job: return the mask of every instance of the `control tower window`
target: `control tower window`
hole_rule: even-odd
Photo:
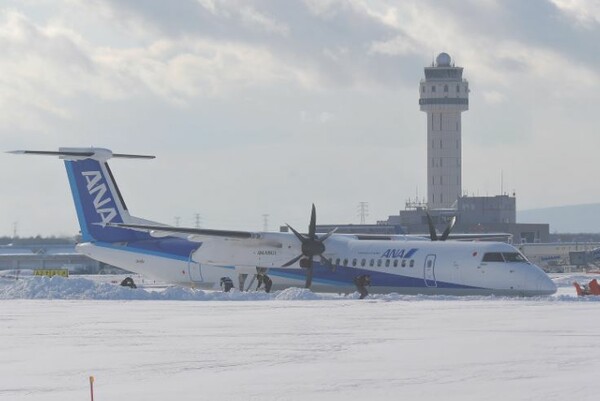
[[[446,85],[448,84],[444,85],[444,92],[447,93],[448,91],[448,85]]]

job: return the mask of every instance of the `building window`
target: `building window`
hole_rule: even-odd
[[[456,85],[456,92],[459,93],[460,91],[460,86],[458,85]]]
[[[440,140],[440,149],[444,148],[443,147],[443,142],[441,138]]]
[[[436,88],[434,84],[432,87],[432,92],[436,92]]]
[[[431,145],[432,149],[435,149],[435,143],[433,139],[431,142]]]
[[[440,185],[443,185],[443,176],[440,176],[440,180],[438,181],[440,181]]]
[[[439,166],[442,167],[443,166],[443,162],[441,161],[444,159],[440,158]]]
[[[432,167],[435,167],[435,163],[433,158],[430,160],[432,160],[432,164],[431,162]]]
[[[435,176],[432,176],[432,185],[435,185]]]
[[[425,87],[423,84],[422,88],[422,92],[425,93]]]
[[[435,203],[435,196],[436,195],[432,194],[432,203]]]
[[[441,132],[442,128],[442,113],[440,113],[439,118],[440,116],[439,121],[439,129]]]
[[[448,91],[448,85],[446,85],[448,84],[444,85],[444,92],[447,93]]]
[[[445,202],[443,200],[443,193],[441,193],[440,196],[440,203],[441,203]]]

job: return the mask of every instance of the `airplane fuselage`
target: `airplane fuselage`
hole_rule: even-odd
[[[354,281],[357,276],[365,274],[371,277],[370,293],[377,293],[468,295],[532,296],[553,294],[556,290],[554,284],[540,268],[526,261],[515,248],[508,244],[488,242],[461,242],[453,241],[439,242],[412,239],[366,240],[349,235],[334,235],[325,241],[327,246],[324,256],[332,263],[333,269],[316,262],[312,287],[313,291],[344,293],[356,291]],[[298,253],[298,241],[293,235],[284,233],[263,233],[254,243],[230,238],[209,238],[199,243],[182,238],[172,237],[120,244],[93,242],[78,245],[79,251],[97,260],[166,282],[208,289],[218,289],[221,277],[230,277],[238,285],[237,277],[242,273],[251,277],[259,270],[267,272],[273,282],[273,290],[304,285],[306,271],[297,264],[284,268],[280,267]]]

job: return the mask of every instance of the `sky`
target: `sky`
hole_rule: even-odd
[[[119,152],[157,155],[153,161],[115,160],[110,164],[132,215],[170,224],[193,226],[198,213],[203,228],[262,230],[268,213],[268,229],[275,230],[286,222],[303,231],[307,226],[312,202],[316,204],[319,224],[359,223],[358,202],[369,202],[368,223],[399,213],[407,199],[426,196],[426,120],[418,105],[419,85],[424,70],[440,52],[448,52],[457,66],[462,66],[471,90],[468,111],[462,114],[463,192],[494,196],[503,190],[516,193],[518,210],[599,202],[600,186],[595,183],[600,134],[600,2],[579,0],[434,1],[332,0],[277,1],[155,0],[4,0],[0,6],[0,150],[28,149],[55,150],[61,146],[97,146]],[[0,235],[39,235],[73,235],[79,231],[63,163],[53,158],[1,154],[0,159]]]

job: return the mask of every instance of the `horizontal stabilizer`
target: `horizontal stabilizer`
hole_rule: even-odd
[[[70,160],[77,160],[92,159],[100,161],[105,161],[112,158],[144,159],[154,159],[156,156],[148,155],[141,155],[129,154],[113,153],[109,149],[101,148],[61,148],[57,151],[18,150],[6,152],[6,153],[33,155],[40,155],[57,156],[61,159]]]

